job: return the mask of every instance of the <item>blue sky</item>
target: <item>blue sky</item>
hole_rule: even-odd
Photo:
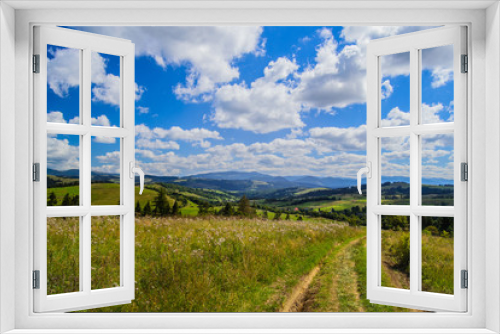
[[[356,172],[365,163],[366,125],[366,45],[373,39],[425,29],[421,27],[79,27],[75,29],[129,39],[136,44],[136,159],[147,175],[183,175],[226,170],[255,171],[275,175],[304,175],[354,177]],[[422,51],[422,111],[424,123],[453,121],[453,88],[452,55],[450,46]],[[48,120],[54,122],[78,123],[78,51],[49,46],[48,95]],[[119,57],[95,53],[92,57],[92,123],[97,126],[119,126]],[[382,60],[382,126],[407,125],[409,105],[409,57],[401,53]],[[452,135],[424,138],[424,177],[450,178],[453,148]],[[405,138],[387,140],[382,151],[385,157],[385,173],[389,176],[408,176],[408,144]],[[78,167],[78,157],[74,157],[79,140],[70,136],[53,136],[48,139],[58,150],[49,153],[49,166],[58,169]],[[93,138],[93,171],[115,172],[118,160],[119,142],[108,138]]]

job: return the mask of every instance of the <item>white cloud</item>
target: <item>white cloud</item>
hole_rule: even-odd
[[[343,28],[341,35],[347,42],[355,43],[360,49],[360,56],[357,61],[360,68],[366,68],[366,47],[371,40],[434,28],[430,26],[427,27],[421,26],[348,26]],[[431,71],[432,79],[431,87],[436,88],[440,87],[453,79],[453,50],[452,46],[445,46],[427,49],[424,49],[422,53],[422,69]],[[409,53],[382,56],[382,71],[384,77],[391,77],[409,74]]]
[[[174,141],[163,141],[158,139],[152,140],[143,138],[136,140],[136,147],[151,149],[160,150],[177,150],[180,148],[179,144]]]
[[[421,108],[422,114],[422,123],[424,124],[437,123],[443,122],[445,120],[441,120],[439,114],[444,108],[442,104],[441,103],[430,105],[423,103]]]
[[[291,97],[292,87],[288,82],[279,82],[296,72],[298,66],[293,62],[285,58],[280,58],[275,62],[270,62],[264,71],[264,76],[256,80],[248,87],[243,83],[223,86],[216,90],[214,105],[215,109],[211,117],[212,121],[222,128],[232,128],[241,129],[258,133],[266,133],[291,128],[300,128],[304,126],[300,116],[302,105]]]
[[[246,54],[252,53],[256,55],[263,55],[263,39],[261,41],[262,27],[250,26],[246,27],[242,26],[185,26],[170,27],[86,27],[85,30],[107,35],[130,39],[135,43],[137,56],[149,56],[160,66],[165,68],[169,65],[177,66],[184,65],[189,66],[189,73],[185,84],[180,84],[175,88],[175,92],[179,98],[192,101],[197,100],[199,96],[213,91],[217,84],[229,82],[239,77],[239,69],[232,65],[233,61]]]
[[[342,108],[352,104],[361,103],[365,103],[366,97],[365,73],[364,68],[360,67],[357,61],[360,56],[360,50],[358,46],[354,45],[346,45],[342,50],[338,50],[339,46],[329,30],[324,29],[319,33],[323,38],[323,42],[316,48],[316,64],[307,68],[297,76],[299,82],[298,86],[294,91],[294,96],[296,100],[301,102],[305,107],[329,110],[333,107]]]
[[[80,50],[68,48],[60,49],[62,48],[53,49],[49,48],[49,52],[53,58],[47,59],[47,80],[49,87],[54,93],[60,97],[67,97],[70,88],[79,86],[80,82]]]
[[[57,136],[47,136],[47,167],[53,169],[59,170],[78,169],[79,167],[79,146],[70,145],[68,139],[58,139]]]
[[[381,120],[381,125],[384,127],[388,127],[401,126],[410,125],[410,114],[409,112],[405,112],[399,109],[399,107],[395,107],[388,113],[386,118]]]
[[[362,151],[366,149],[366,125],[362,125],[358,127],[341,128],[337,127],[331,127],[313,128],[309,130],[310,138],[323,145],[325,150],[327,149],[337,151]]]
[[[391,96],[393,92],[393,88],[391,84],[389,79],[388,79],[381,83],[381,97],[382,99],[386,99],[390,97]]]
[[[70,88],[77,87],[80,85],[80,54],[79,50],[73,49],[64,49],[58,48],[50,51],[52,58],[48,59],[47,68],[47,79],[49,87],[55,94],[63,98],[67,96]],[[92,89],[92,101],[100,101],[115,106],[120,106],[120,77],[107,72],[108,62],[109,61],[96,52],[92,52],[91,59],[91,80],[94,85]],[[136,85],[136,101],[140,98],[146,88]]]
[[[202,148],[206,148],[210,146],[210,142],[205,139],[219,140],[223,139],[218,132],[202,128],[195,128],[187,130],[181,128],[177,126],[174,126],[168,129],[158,127],[151,129],[147,126],[143,124],[140,124],[135,126],[136,134],[138,138],[137,143],[138,147],[153,149],[175,149],[175,150],[179,149],[179,145],[174,141],[186,141],[202,147]],[[168,141],[161,139],[169,139]]]
[[[102,115],[95,118],[91,118],[91,123],[92,125],[101,126],[105,126],[109,127],[110,126],[110,122],[106,115]]]
[[[60,123],[66,123],[62,112],[58,111],[52,111],[47,114],[47,122]]]
[[[94,142],[106,144],[112,144],[116,143],[116,138],[110,137],[100,136],[98,136],[93,139]]]
[[[147,107],[137,106],[136,108],[140,114],[148,114],[149,112],[149,107]]]
[[[299,67],[298,66],[295,61],[292,61],[285,57],[280,57],[275,61],[271,61],[268,65],[264,70],[264,77],[266,81],[275,82],[286,78],[297,71]]]

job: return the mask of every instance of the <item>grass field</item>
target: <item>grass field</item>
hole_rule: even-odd
[[[435,292],[449,294],[453,294],[453,269],[454,265],[453,258],[453,237],[434,236],[423,233],[422,240],[422,291]],[[392,282],[386,280],[388,286],[409,289],[409,240],[408,242],[409,232],[399,231],[388,231],[384,230],[382,233],[382,254],[384,264],[382,274],[387,276],[389,271],[391,272]]]
[[[352,227],[339,223],[312,221],[295,221],[236,218],[144,218],[136,218],[136,299],[130,304],[91,310],[91,312],[275,312],[281,310],[303,278],[318,268],[318,272],[307,288],[301,310],[311,312],[401,312],[410,310],[373,304],[366,300],[366,252],[365,229]],[[49,294],[78,291],[79,221],[75,218],[48,218],[48,282]],[[117,286],[119,282],[119,217],[93,217],[92,222],[92,285],[93,289]],[[453,238],[423,234],[423,287],[425,291],[453,293],[452,259]],[[404,247],[404,231],[383,231],[386,266],[382,275],[382,285],[403,288],[405,272],[398,264],[396,253]]]

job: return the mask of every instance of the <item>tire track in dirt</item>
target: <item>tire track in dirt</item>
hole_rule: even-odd
[[[303,312],[308,311],[308,308],[314,300],[314,296],[317,291],[311,291],[312,289],[311,284],[320,271],[322,266],[332,254],[335,250],[337,256],[346,252],[346,250],[361,240],[366,237],[361,237],[353,240],[342,246],[338,249],[333,249],[306,275],[302,277],[297,285],[293,288],[292,292],[281,308],[279,312]],[[357,298],[359,301],[359,294]]]

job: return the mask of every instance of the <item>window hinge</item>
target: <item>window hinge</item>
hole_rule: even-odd
[[[38,163],[34,163],[33,166],[33,171],[32,169],[33,175],[33,181],[35,182],[39,182],[40,180],[40,164]]]
[[[461,54],[461,73],[468,73],[468,55],[463,54],[462,56]]]
[[[40,73],[40,55],[36,54],[34,54],[33,57],[33,73]]]
[[[466,163],[461,163],[461,181],[468,181],[468,164]]]
[[[40,289],[40,271],[38,270],[34,270],[33,273],[33,289]]]
[[[461,288],[463,289],[467,289],[468,287],[468,271],[466,270],[462,270],[461,273]]]

